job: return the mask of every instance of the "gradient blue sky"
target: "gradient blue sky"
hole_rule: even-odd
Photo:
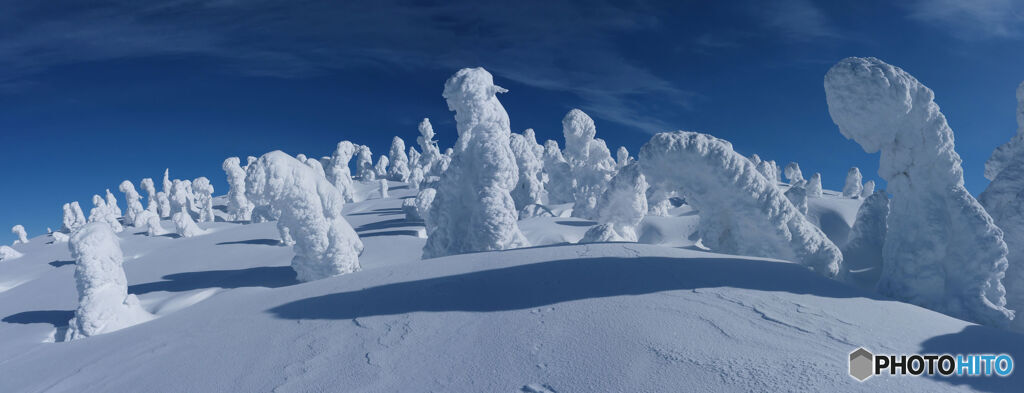
[[[227,187],[219,164],[227,156],[257,155],[275,149],[315,156],[327,155],[338,140],[348,139],[384,152],[395,134],[412,144],[419,119],[430,117],[445,147],[455,140],[454,122],[441,96],[443,81],[458,68],[484,65],[509,92],[501,96],[516,132],[532,126],[540,139],[561,139],[560,119],[574,106],[589,112],[612,150],[623,144],[633,153],[655,132],[680,129],[706,132],[732,141],[737,150],[785,163],[797,160],[805,173],[822,172],[825,188],[838,189],[851,164],[876,181],[877,159],[841,136],[828,115],[821,81],[830,66],[846,56],[874,56],[904,68],[933,89],[956,134],[957,149],[963,158],[968,189],[977,195],[987,184],[981,173],[989,153],[1015,133],[1014,90],[1024,76],[1024,0],[813,1],[809,0],[622,2],[529,1],[444,3],[425,1],[120,1],[0,1],[0,167],[4,168],[0,201],[0,229],[24,223],[31,236],[60,225],[62,203],[78,199],[88,214],[91,195],[110,188],[124,205],[116,184],[125,179],[159,178],[168,166],[174,178],[210,177],[220,195]]]

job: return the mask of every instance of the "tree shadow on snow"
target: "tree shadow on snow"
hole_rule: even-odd
[[[368,233],[360,234],[359,235],[360,238],[364,238],[386,236],[406,236],[419,237],[420,233],[414,230],[395,230],[391,231],[384,231]]]
[[[362,212],[348,214],[346,215],[352,216],[375,215],[383,216],[388,215],[404,215],[404,211],[400,208],[381,208],[379,209],[375,209],[370,211]]]
[[[29,324],[44,323],[53,325],[56,328],[69,326],[69,322],[74,316],[74,311],[64,310],[42,310],[40,311],[29,311],[17,313],[3,318],[1,322],[21,324]]]
[[[59,261],[54,261],[47,263],[50,265],[57,268],[68,265],[74,265],[76,261],[63,261],[57,260]]]
[[[556,224],[565,226],[580,227],[588,227],[593,226],[598,224],[594,221],[577,221],[561,220],[559,221],[555,221]]]
[[[237,245],[241,244],[256,245],[260,245],[277,246],[281,245],[281,241],[278,239],[248,239],[250,240],[230,241],[216,243],[216,245]]]
[[[978,325],[968,325],[961,332],[933,337],[921,343],[921,353],[932,354],[950,354],[954,356],[958,354],[996,354],[1005,353],[1011,355],[1016,362],[1024,358],[1024,335]],[[956,386],[968,386],[973,389],[989,392],[1020,392],[1024,385],[1024,377],[1016,365],[1013,374],[1007,377],[990,376],[972,377],[944,377],[940,376],[932,377],[936,380]]]
[[[355,228],[356,232],[360,232],[376,230],[394,229],[395,228],[418,226],[422,226],[425,224],[421,221],[415,220],[408,220],[403,218],[401,219],[393,219],[370,223]]]
[[[298,284],[294,270],[289,266],[276,266],[274,267],[261,267],[233,270],[217,270],[179,273],[163,276],[164,281],[131,285],[127,288],[129,293],[139,295],[157,291],[176,292],[183,292],[197,289],[214,288],[231,289],[245,287],[257,287],[276,288]]]
[[[629,258],[605,258],[557,260],[392,284],[298,300],[268,310],[281,319],[348,319],[379,315],[394,315],[420,311],[433,312],[457,311],[486,312],[529,309],[568,301],[701,288],[730,287],[844,298],[867,296],[864,292],[828,280],[799,265],[789,263],[727,258],[706,258],[684,259],[661,257]]]

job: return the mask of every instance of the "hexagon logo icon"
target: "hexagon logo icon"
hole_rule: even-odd
[[[859,348],[849,354],[849,372],[850,376],[862,382],[874,375],[872,369],[874,355],[870,352],[863,348]]]

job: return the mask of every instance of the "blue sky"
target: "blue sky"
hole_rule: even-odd
[[[413,143],[419,119],[430,117],[444,146],[455,141],[454,123],[441,96],[444,79],[461,67],[485,66],[509,92],[501,96],[516,132],[532,126],[540,139],[561,139],[560,119],[572,107],[582,108],[596,120],[599,135],[614,149],[623,144],[633,153],[656,132],[681,129],[705,132],[730,140],[737,150],[785,163],[797,161],[805,173],[822,172],[825,188],[839,189],[849,166],[859,166],[868,179],[877,179],[877,158],[842,137],[828,116],[822,84],[827,68],[846,56],[875,56],[905,69],[932,88],[956,135],[957,150],[963,158],[968,189],[977,195],[987,184],[981,173],[989,153],[1015,133],[1014,90],[1024,76],[1024,0],[813,1],[809,0],[622,2],[510,1],[506,2],[354,1],[56,1],[34,2],[0,0],[0,141],[0,167],[4,168],[0,206],[0,229],[24,223],[31,236],[60,225],[62,203],[77,199],[88,213],[91,195],[110,188],[124,204],[116,185],[124,179],[159,178],[166,167],[177,178],[211,177],[219,195],[227,189],[220,163],[227,156],[257,155],[275,149],[315,156],[326,155],[343,138],[371,146],[375,153],[384,152],[395,134]]]

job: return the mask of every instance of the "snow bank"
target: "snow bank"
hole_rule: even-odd
[[[849,198],[855,198],[859,197],[862,191],[862,175],[858,167],[852,167],[848,172],[843,190],[843,196]]]
[[[342,215],[344,199],[341,193],[324,178],[320,177],[307,166],[281,151],[274,151],[265,154],[247,168],[246,185],[246,196],[258,205],[267,205],[280,212],[279,227],[287,230],[287,235],[294,239],[294,256],[291,265],[300,281],[309,281],[352,272],[359,269],[359,255],[364,247],[356,233]]]
[[[816,227],[807,220],[768,179],[759,173],[750,160],[735,152],[729,142],[705,134],[679,131],[656,134],[641,150],[638,161],[648,181],[665,189],[676,190],[684,196],[688,204],[701,213],[697,231],[704,245],[714,250],[728,253],[785,259],[797,261],[828,277],[834,277],[838,272],[842,258],[839,249]]]
[[[466,68],[459,71],[446,81],[443,94],[450,110],[454,111],[459,135],[453,151],[451,164],[441,176],[435,198],[427,216],[426,227],[428,236],[423,253],[423,258],[433,258],[448,255],[480,251],[499,250],[527,246],[528,242],[518,228],[515,205],[510,193],[518,181],[518,171],[509,140],[511,132],[508,115],[495,95],[506,90],[494,84],[491,74],[482,68]]]
[[[536,157],[534,147],[528,139],[522,135],[512,133],[510,136],[510,146],[516,161],[518,172],[518,181],[515,187],[511,192],[517,211],[522,209],[528,205],[542,203],[541,197],[544,191],[541,179],[541,172],[543,168],[543,163],[540,157]]]
[[[616,165],[604,141],[596,138],[596,128],[592,119],[580,109],[571,109],[562,120],[565,143],[565,157],[571,168],[575,184],[573,189],[574,203],[572,216],[588,219],[595,219],[599,216],[596,208],[598,200],[604,192],[605,188],[616,170]]]
[[[391,147],[388,155],[390,164],[387,170],[387,176],[391,181],[406,182],[410,175],[410,171],[409,164],[404,141],[399,136],[394,136],[393,138]]]
[[[845,137],[855,140],[868,153],[881,152],[879,174],[888,184],[888,190],[892,195],[883,255],[883,267],[878,287],[883,294],[960,318],[989,325],[1006,326],[1013,314],[1005,308],[1004,292],[1000,280],[1007,267],[1007,250],[1000,231],[985,210],[964,188],[961,161],[954,149],[952,132],[934,99],[934,93],[905,71],[874,58],[847,58],[832,67],[825,77],[825,91],[831,117]]]
[[[884,190],[873,193],[865,198],[858,211],[846,244],[842,248],[844,260],[843,269],[844,280],[865,289],[872,290],[876,287],[882,271],[883,261],[883,248],[887,231],[887,218],[889,214],[889,200]]]
[[[12,227],[11,232],[17,236],[17,238],[14,242],[14,244],[24,243],[28,243],[27,233],[26,233],[25,229],[22,225],[18,224]]]
[[[990,180],[994,180],[1001,171],[1017,157],[1024,153],[1024,81],[1018,87],[1016,92],[1017,104],[1016,118],[1018,127],[1017,133],[1011,140],[995,149],[986,163],[985,170],[985,177]]]
[[[117,236],[106,223],[96,222],[89,224],[72,234],[69,243],[69,248],[75,261],[75,277],[79,303],[66,335],[66,340],[78,339],[114,331],[150,320],[154,317],[143,309],[134,294],[129,296],[126,276],[122,266],[123,257]]]
[[[249,201],[245,195],[245,172],[240,165],[240,158],[236,157],[229,157],[222,162],[222,169],[226,172],[229,189],[227,196],[227,212],[232,221],[250,221],[254,205]]]

